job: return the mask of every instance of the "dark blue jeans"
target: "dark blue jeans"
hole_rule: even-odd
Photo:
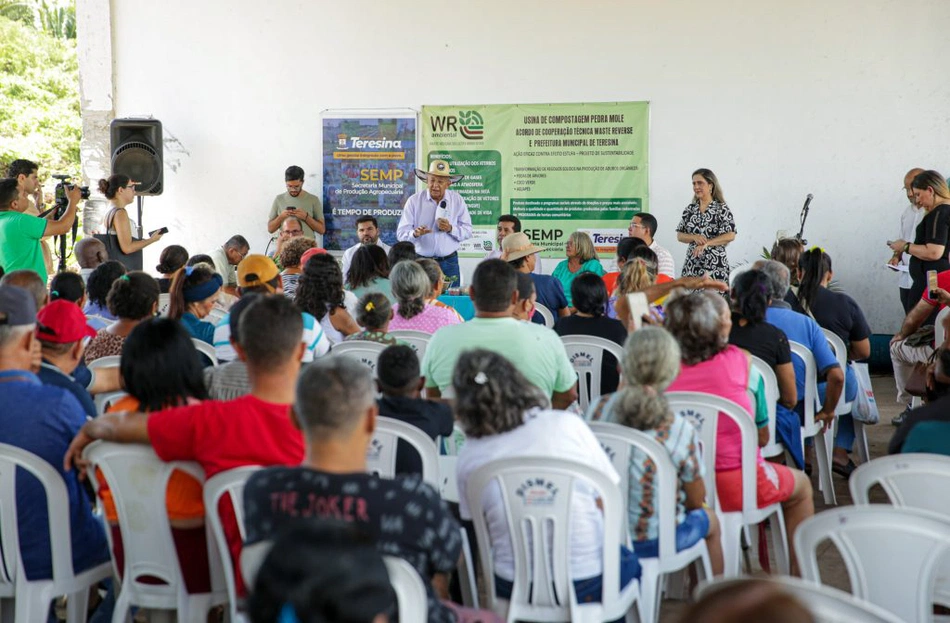
[[[437,261],[444,275],[447,286],[453,288],[460,287],[460,271],[457,252],[436,261]]]
[[[581,579],[573,581],[576,597],[579,604],[588,603],[600,603],[602,596],[602,576],[596,576],[591,578]],[[634,579],[638,579],[641,574],[641,568],[636,553],[621,545],[620,568],[620,575],[621,587],[625,587]],[[495,574],[495,591],[497,597],[508,600],[512,596],[513,582],[501,578]],[[613,623],[623,623],[623,618]],[[531,592],[529,587],[529,600]]]

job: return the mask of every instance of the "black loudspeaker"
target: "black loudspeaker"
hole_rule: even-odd
[[[113,120],[110,126],[111,144],[111,174],[124,174],[140,184],[136,187],[137,194],[145,196],[154,196],[161,195],[163,190],[163,138],[161,121],[153,119],[143,119],[127,118]]]

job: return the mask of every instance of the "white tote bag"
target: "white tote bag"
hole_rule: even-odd
[[[852,413],[853,418],[866,424],[877,424],[880,418],[877,404],[874,395],[869,374],[868,365],[863,363],[851,363],[855,376],[857,380],[858,390],[854,403],[854,407]]]

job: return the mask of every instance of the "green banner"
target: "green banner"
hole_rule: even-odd
[[[534,242],[546,248],[546,257],[564,257],[563,246],[571,232],[580,229],[590,233],[599,251],[611,252],[626,228],[633,213],[649,210],[648,165],[649,104],[645,102],[462,106],[423,106],[421,120],[422,148],[426,166],[434,159],[449,160],[453,172],[467,176],[451,186],[466,199],[475,229],[474,238],[461,246],[462,256],[479,257],[496,247],[495,226],[501,214],[513,214],[521,220],[523,229]]]

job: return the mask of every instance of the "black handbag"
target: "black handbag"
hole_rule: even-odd
[[[120,262],[125,266],[128,271],[136,270],[141,271],[143,267],[143,260],[142,249],[130,254],[123,253],[117,235],[108,233],[113,227],[113,222],[118,208],[112,208],[107,214],[105,219],[105,229],[106,233],[92,235],[104,244],[110,260],[115,260]]]

